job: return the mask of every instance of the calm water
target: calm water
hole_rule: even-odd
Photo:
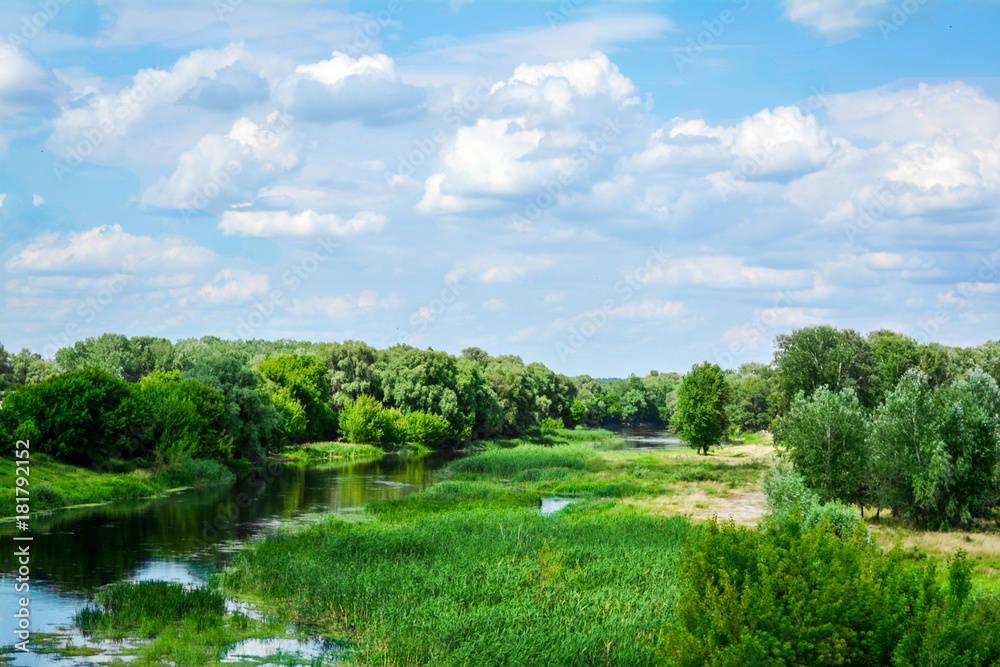
[[[315,520],[319,514],[359,512],[368,502],[405,495],[433,483],[433,473],[448,462],[443,456],[435,454],[417,457],[388,455],[377,461],[326,464],[307,467],[276,465],[242,480],[232,488],[193,489],[156,499],[57,512],[32,518],[30,599],[32,631],[47,632],[71,624],[74,613],[87,602],[95,589],[119,580],[168,580],[197,585],[229,559],[237,546],[281,522]],[[0,646],[17,642],[11,615],[17,608],[17,599],[27,594],[15,592],[16,563],[13,554],[15,527],[12,523],[0,524],[0,536],[4,545],[0,586]],[[55,660],[45,655],[16,653],[14,665],[68,665],[82,663],[82,659]]]
[[[315,521],[323,514],[361,512],[367,502],[406,495],[434,483],[434,473],[450,460],[439,453],[422,456],[388,455],[377,461],[324,464],[307,467],[271,464],[270,468],[240,481],[231,488],[192,489],[156,499],[61,511],[31,519],[31,625],[33,632],[49,632],[71,626],[74,613],[89,601],[97,588],[121,580],[168,580],[194,585],[205,583],[206,578],[229,560],[239,545],[281,523]],[[11,616],[22,594],[15,591],[16,562],[12,537],[18,533],[13,523],[0,524],[0,540],[4,545],[0,573],[0,647],[17,641]],[[615,429],[626,440],[618,448],[647,448],[679,445],[673,434],[657,429]],[[82,658],[58,659],[45,655],[16,653],[14,664],[32,666],[94,664]],[[552,498],[543,503],[543,511],[558,511],[570,499]],[[77,632],[68,636],[75,645],[84,643]]]

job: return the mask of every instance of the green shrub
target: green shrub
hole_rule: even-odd
[[[860,521],[855,510],[838,501],[822,503],[818,494],[807,487],[803,478],[785,461],[778,459],[773,467],[763,473],[761,480],[762,488],[767,496],[768,513],[764,520],[779,530],[807,531],[812,529],[828,519],[836,534],[845,537],[851,535]]]
[[[448,437],[450,428],[448,422],[440,416],[426,411],[415,411],[405,415],[407,439],[411,442],[435,448],[442,446]]]

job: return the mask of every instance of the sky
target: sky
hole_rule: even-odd
[[[968,347],[996,338],[1000,297],[1000,1],[820,0],[687,2],[485,1],[481,0],[348,2],[4,0],[0,16],[0,344],[52,356],[56,349],[104,332],[161,336],[364,341],[381,349],[399,343],[457,353],[470,346],[544,363],[557,372],[607,377],[684,370],[706,360],[730,369],[748,361],[771,361],[774,336],[821,322],[864,332],[888,327],[921,340]]]

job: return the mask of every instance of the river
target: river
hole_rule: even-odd
[[[32,632],[55,632],[71,626],[75,612],[89,602],[97,588],[122,580],[170,580],[198,586],[227,562],[239,546],[279,524],[313,521],[331,513],[360,513],[368,502],[405,495],[433,484],[435,473],[451,460],[443,454],[385,456],[381,459],[300,466],[271,463],[267,469],[241,480],[232,487],[195,488],[152,499],[65,510],[31,517],[30,533],[19,533],[13,523],[0,524],[5,552],[0,573],[0,646],[15,644],[13,614],[19,597],[29,595]],[[643,429],[615,429],[625,439],[617,448],[665,447],[680,444],[670,433]],[[109,657],[71,658],[35,653],[14,653],[14,665],[33,666],[91,664]],[[29,593],[17,592],[15,548],[27,542],[13,542],[13,535],[31,535]],[[74,644],[85,643],[78,632],[67,635]],[[542,509],[558,508],[551,504]]]

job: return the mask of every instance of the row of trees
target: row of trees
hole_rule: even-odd
[[[671,373],[604,381],[585,376],[571,378],[510,355],[492,356],[479,348],[467,348],[460,356],[399,345],[381,351],[360,342],[318,343],[295,341],[230,341],[209,337],[172,342],[156,337],[107,334],[58,350],[53,364],[25,351],[15,356],[0,350],[0,379],[4,402],[0,415],[0,438],[6,445],[30,435],[59,458],[87,461],[154,455],[260,459],[268,449],[285,442],[329,440],[340,436],[352,441],[394,446],[412,443],[435,447],[498,436],[517,436],[537,425],[657,422],[669,416],[680,377]],[[22,370],[37,365],[34,375]]]

